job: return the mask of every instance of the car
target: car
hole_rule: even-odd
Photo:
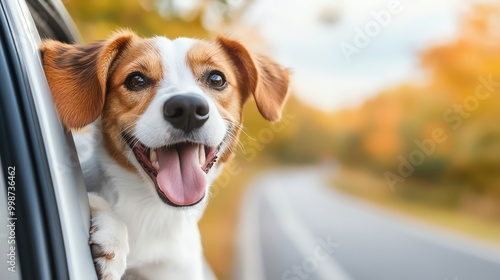
[[[42,38],[50,38],[65,42],[80,42],[76,29],[62,3],[56,0],[0,0],[0,74],[2,81],[0,88],[0,190],[0,216],[5,224],[0,227],[0,250],[3,262],[0,271],[0,279],[36,279],[40,280],[67,279],[97,279],[90,249],[88,244],[90,215],[84,180],[76,152],[71,132],[65,129],[58,119],[41,63],[41,55],[38,49]]]

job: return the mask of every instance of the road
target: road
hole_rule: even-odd
[[[315,169],[294,169],[269,172],[256,179],[252,184],[243,205],[240,229],[239,251],[235,278],[239,280],[300,280],[304,279],[339,280],[500,280],[500,249],[461,237],[407,219],[341,194],[329,187],[325,179],[325,172]]]

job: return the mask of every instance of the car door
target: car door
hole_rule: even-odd
[[[40,42],[38,27],[42,34],[65,41],[72,41],[70,23],[62,5],[55,1],[30,1],[31,13],[25,0],[0,0],[0,76],[2,80],[0,88],[0,174],[1,178],[0,189],[4,194],[0,199],[0,217],[5,224],[0,226],[0,254],[7,260],[7,264],[0,268],[0,279],[97,279],[88,244],[89,214],[88,202],[80,168],[71,134],[63,128],[56,115],[48,86],[45,79],[38,49]],[[32,15],[38,18],[36,26]]]

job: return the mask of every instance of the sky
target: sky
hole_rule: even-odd
[[[419,54],[430,47],[454,40],[459,32],[461,15],[465,14],[471,6],[472,0],[341,0],[337,1],[317,0],[312,1],[294,0],[256,0],[244,16],[244,23],[257,28],[272,48],[271,56],[293,71],[292,84],[295,94],[303,101],[325,111],[333,111],[344,108],[355,107],[381,91],[401,84],[408,81],[417,82],[425,82],[425,72],[420,68]]]

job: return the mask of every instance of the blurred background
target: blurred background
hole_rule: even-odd
[[[173,38],[181,36],[210,39],[222,33],[244,42],[253,51],[268,54],[293,72],[292,91],[281,122],[273,124],[264,121],[251,101],[245,109],[245,129],[241,139],[243,146],[212,188],[211,202],[200,224],[205,254],[212,268],[220,279],[476,279],[500,279],[500,1],[444,0],[314,0],[139,0],[117,1],[91,0],[65,0],[65,4],[86,42],[106,38],[117,28],[129,28],[143,36],[164,35]]]

